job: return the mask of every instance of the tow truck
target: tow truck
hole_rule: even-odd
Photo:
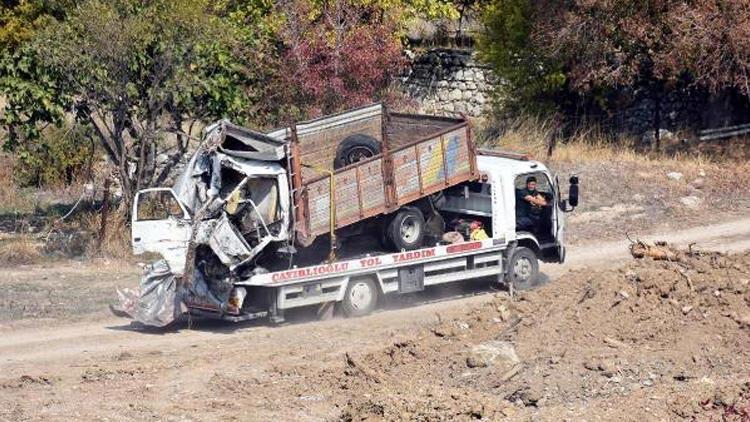
[[[475,148],[467,119],[390,113],[379,104],[265,133],[221,122],[207,128],[205,140],[174,188],[152,188],[139,192],[134,203],[132,228],[134,252],[160,252],[169,268],[160,272],[175,278],[183,311],[197,315],[236,321],[265,317],[279,323],[288,309],[336,304],[347,317],[369,315],[386,296],[418,292],[436,285],[490,277],[515,289],[527,289],[538,275],[539,261],[561,263],[565,261],[564,216],[578,205],[578,177],[571,176],[567,199],[563,197],[558,179],[544,164],[521,154]],[[534,228],[517,231],[516,217],[521,198],[520,193],[532,176],[546,202]],[[476,240],[469,231],[469,220],[486,234]],[[445,233],[455,234],[448,241]]]

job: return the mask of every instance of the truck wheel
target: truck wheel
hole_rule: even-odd
[[[509,282],[513,283],[514,288],[518,290],[527,290],[531,288],[535,279],[537,278],[539,270],[539,266],[537,258],[535,254],[531,249],[524,247],[518,247],[509,261],[507,271]]]
[[[381,153],[381,145],[376,139],[370,136],[362,134],[354,134],[345,138],[338,146],[333,164],[335,170],[368,158]]]
[[[425,232],[425,220],[420,210],[412,207],[404,207],[396,213],[387,228],[387,232],[388,238],[393,247],[398,251],[405,250],[412,250],[420,248],[422,245]]]
[[[378,290],[374,281],[368,277],[360,279],[350,280],[347,287],[342,304],[342,310],[347,317],[357,317],[364,316],[372,312],[376,307],[378,299]]]

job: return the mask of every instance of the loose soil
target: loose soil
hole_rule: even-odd
[[[196,321],[157,331],[93,313],[92,319],[57,326],[6,329],[0,340],[0,420],[407,420],[499,419],[522,420],[638,420],[649,419],[742,420],[750,409],[750,254],[695,253],[678,262],[633,260],[623,244],[597,247],[607,261],[573,263],[570,272],[513,300],[503,291],[382,312],[363,318],[289,324],[281,327]],[[747,219],[733,227],[713,226],[697,232],[674,233],[672,237],[688,244],[693,240],[726,248],[746,247]],[[477,346],[493,348],[498,342],[512,347],[519,361],[496,360],[483,366],[470,360]],[[744,239],[723,236],[744,232]],[[571,256],[590,254],[581,248]]]
[[[353,421],[373,418],[430,420],[439,419],[485,419],[534,417],[544,419],[661,420],[677,418],[747,420],[750,406],[750,253],[731,256],[697,253],[678,262],[639,260],[615,271],[576,271],[537,291],[524,293],[514,303],[502,296],[459,317],[393,342],[382,350],[351,359],[341,375],[336,376],[342,391],[350,394],[343,405],[342,418]],[[500,339],[513,344],[522,363],[510,369],[506,366],[472,368],[466,363],[471,347]]]
[[[13,328],[30,326],[67,324],[74,321],[89,320],[103,316],[109,316],[108,304],[112,302],[115,285],[136,286],[140,279],[140,270],[138,266],[124,262],[97,259],[92,261],[70,261],[54,262],[43,265],[23,265],[7,268],[0,273],[0,332]]]

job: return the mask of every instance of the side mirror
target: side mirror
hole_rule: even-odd
[[[573,207],[577,207],[579,199],[579,185],[578,187],[579,180],[577,176],[571,176],[570,181],[569,196],[568,201],[569,205]]]

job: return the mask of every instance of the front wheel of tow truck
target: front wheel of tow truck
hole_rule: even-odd
[[[524,247],[517,247],[514,252],[508,263],[507,276],[508,280],[516,290],[528,290],[533,287],[533,283],[537,278],[539,271],[539,265],[536,255],[531,249]]]
[[[376,308],[378,300],[378,290],[375,282],[369,278],[351,280],[348,284],[341,307],[344,314],[348,317],[359,317],[367,315]]]

